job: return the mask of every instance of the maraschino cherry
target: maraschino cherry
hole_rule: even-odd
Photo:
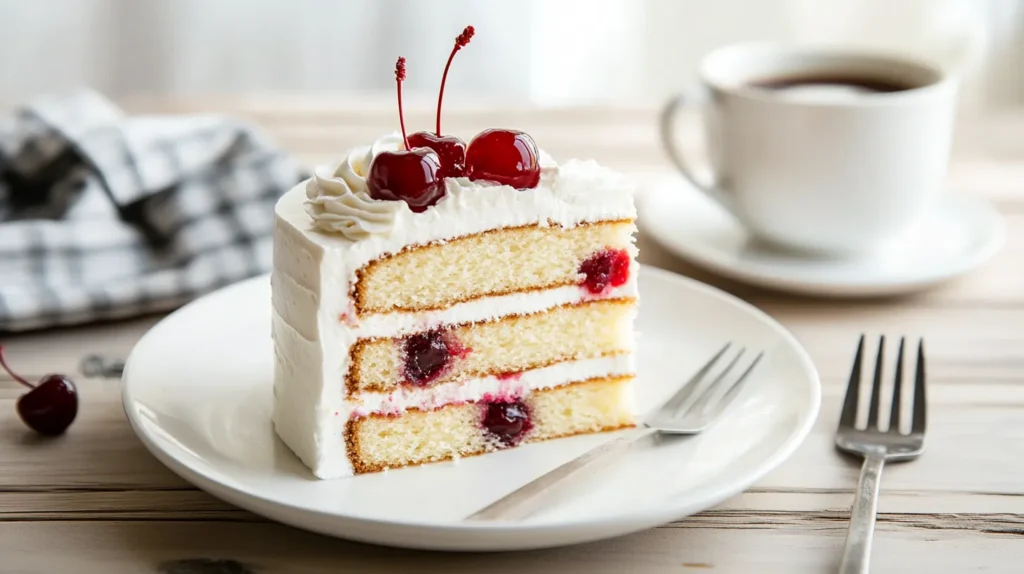
[[[510,129],[488,129],[480,133],[472,139],[468,147],[466,162],[470,180],[488,180],[520,189],[535,188],[540,180],[539,152],[533,138],[524,132]]]
[[[436,115],[436,129],[435,133],[425,131],[417,132],[409,136],[409,143],[415,147],[426,147],[435,151],[441,160],[443,177],[460,177],[466,175],[466,143],[456,136],[443,136],[441,129],[441,113],[443,96],[448,72],[456,53],[463,47],[469,43],[475,32],[473,26],[468,26],[457,37],[452,51],[445,66],[440,86]]]
[[[17,400],[17,411],[25,424],[40,434],[51,436],[59,435],[67,429],[76,417],[78,408],[77,392],[74,383],[64,375],[52,374],[44,376],[36,386],[14,372],[7,366],[3,356],[3,347],[0,345],[0,365],[13,379],[31,389]]]
[[[397,60],[395,73],[397,84],[398,109],[405,150],[385,151],[377,155],[371,163],[367,179],[367,186],[371,197],[380,200],[404,200],[413,212],[422,212],[436,203],[445,193],[439,156],[435,151],[424,147],[412,148],[406,133],[402,103],[402,83],[405,78],[405,58],[401,57]]]

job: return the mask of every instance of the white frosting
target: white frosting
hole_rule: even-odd
[[[378,200],[371,198],[367,190],[366,177],[373,159],[383,151],[404,149],[400,135],[396,133],[381,137],[371,145],[353,149],[333,170],[318,168],[306,184],[306,208],[316,227],[322,231],[339,233],[346,238],[355,241],[373,235],[387,235],[394,225],[396,212],[404,206],[404,202]]]
[[[636,370],[632,353],[614,356],[565,362],[525,372],[517,379],[501,379],[492,377],[442,384],[427,388],[401,388],[390,393],[372,392],[361,393],[351,402],[345,402],[351,416],[364,416],[370,413],[397,414],[411,408],[432,409],[455,403],[476,402],[494,397],[507,398],[520,398],[533,391],[555,387],[570,382],[584,381],[592,378],[632,374]]]
[[[381,152],[405,149],[400,134],[394,133],[379,137],[373,144],[352,149],[334,169],[320,167],[314,170],[314,174],[306,183],[306,210],[312,219],[315,228],[326,233],[336,233],[348,240],[355,242],[374,236],[386,237],[405,221],[398,221],[398,212],[404,212],[402,220],[410,220],[417,217],[405,202],[373,199],[369,194],[366,179],[371,163]],[[558,168],[552,158],[544,152],[540,152],[541,176],[540,186],[551,185],[557,176]],[[472,182],[467,178],[448,178],[446,182],[446,197],[454,190],[466,187],[481,188],[508,187],[485,181]]]
[[[301,183],[283,196],[276,208],[273,290],[273,328],[276,355],[274,424],[280,436],[321,479],[352,475],[343,440],[344,425],[356,407],[373,410],[373,403],[346,404],[343,386],[350,348],[360,337],[393,336],[442,324],[483,320],[510,314],[535,312],[588,298],[575,286],[475,300],[436,312],[416,314],[392,313],[355,319],[348,291],[358,269],[373,260],[412,245],[433,243],[494,229],[535,224],[571,227],[584,222],[635,219],[632,187],[625,178],[590,161],[570,161],[557,167],[548,155],[542,154],[542,177],[538,187],[525,190],[462,178],[446,178],[446,196],[422,213],[413,213],[404,202],[379,202],[397,205],[390,228],[356,225],[326,224],[327,216],[316,216],[318,203],[341,214],[341,201],[328,201],[334,179],[342,181],[353,196],[361,192],[358,176],[365,173],[366,158],[374,153],[373,146],[350,155],[325,187],[317,183],[311,200],[307,195],[309,182]],[[374,399],[397,406],[432,402],[447,391],[436,390],[432,395],[403,394],[400,399]],[[538,379],[522,376],[521,384],[546,384],[558,376],[578,375],[584,371],[552,371]],[[637,296],[635,279],[605,297]],[[491,392],[500,381],[484,379],[473,383],[477,393]],[[628,328],[618,334],[624,347],[631,345],[632,332]],[[591,362],[595,377],[613,373],[603,372]],[[345,196],[344,189],[335,186],[335,197]],[[636,278],[635,260],[629,277]]]

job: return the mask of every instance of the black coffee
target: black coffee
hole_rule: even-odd
[[[749,83],[753,87],[766,90],[779,91],[809,91],[859,93],[863,94],[878,93],[892,93],[912,89],[919,86],[905,82],[901,82],[882,78],[816,75],[815,76],[782,77],[765,79]]]

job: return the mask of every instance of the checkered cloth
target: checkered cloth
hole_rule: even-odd
[[[123,317],[170,309],[213,289],[270,270],[273,206],[279,196],[305,176],[295,163],[252,127],[221,116],[127,116],[95,92],[80,92],[68,96],[38,99],[0,121],[0,331],[16,331]]]

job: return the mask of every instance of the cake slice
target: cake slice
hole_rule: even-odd
[[[634,319],[638,301],[633,193],[627,179],[591,161],[570,160],[560,165],[538,150],[530,135],[512,130],[488,130],[476,136],[458,157],[460,139],[421,133],[406,138],[403,131],[354,150],[334,169],[322,170],[284,195],[277,205],[272,282],[275,362],[273,423],[279,436],[319,478],[334,478],[475,455],[536,441],[633,427]],[[398,65],[399,94],[405,66]]]

